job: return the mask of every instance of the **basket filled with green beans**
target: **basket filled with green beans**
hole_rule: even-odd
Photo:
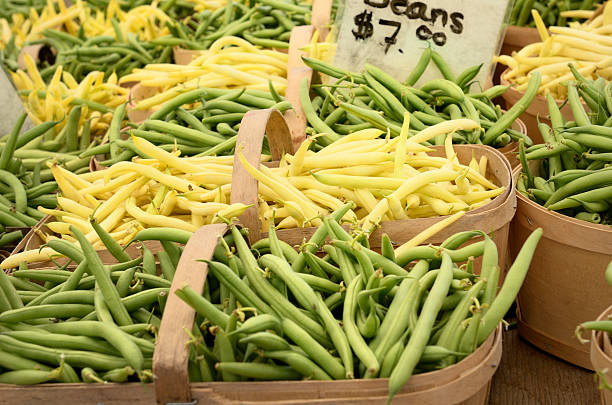
[[[369,249],[364,239],[345,231],[337,222],[350,207],[349,203],[325,219],[314,235],[298,250],[279,240],[272,225],[268,236],[249,246],[246,237],[233,225],[224,237],[225,227],[201,228],[190,240],[183,253],[197,262],[179,263],[166,309],[182,308],[180,317],[162,320],[159,339],[169,344],[157,347],[156,359],[173,359],[174,365],[154,363],[154,373],[160,380],[181,370],[177,384],[157,389],[158,401],[204,401],[214,397],[233,403],[245,400],[262,403],[299,398],[303,402],[325,399],[339,403],[392,403],[411,400],[436,404],[486,404],[487,388],[500,358],[499,323],[514,300],[541,234],[538,230],[529,238],[498,292],[499,265],[496,246],[487,235],[479,232],[463,232],[452,236],[439,246],[414,247],[396,255],[393,249],[377,253]],[[459,248],[467,239],[478,236],[485,238],[466,248]],[[483,256],[482,269],[475,268],[471,258]],[[286,380],[321,380],[294,383]]]
[[[524,131],[524,127],[518,119],[535,94],[529,93],[509,111],[503,111],[491,101],[508,90],[506,86],[495,86],[482,91],[473,80],[480,70],[480,66],[474,66],[455,76],[451,69],[437,52],[427,48],[423,53],[418,64],[404,83],[400,82],[379,68],[366,64],[364,73],[350,72],[312,58],[303,58],[304,63],[319,75],[325,75],[333,79],[333,83],[323,79],[323,84],[309,84],[308,78],[301,78],[301,83],[289,83],[294,87],[298,86],[301,105],[309,127],[308,131],[328,134],[317,139],[320,148],[349,133],[366,128],[377,128],[390,133],[391,138],[399,135],[403,114],[410,111],[410,135],[436,124],[452,119],[469,118],[479,123],[482,128],[471,132],[459,131],[453,134],[453,144],[483,144],[499,148],[514,149],[516,141],[523,139],[527,144],[531,144],[531,140]],[[434,64],[440,71],[442,78],[434,79],[418,87],[414,87],[429,64]],[[430,143],[441,146],[444,140],[440,137]]]
[[[182,156],[204,156],[233,155],[241,120],[247,112],[264,108],[273,108],[283,112],[291,108],[290,103],[276,93],[242,89],[229,90],[210,88],[199,88],[178,95],[165,103],[156,112],[134,110],[127,106],[128,126],[122,129],[111,127],[115,130],[107,137],[109,142],[85,152],[81,156],[91,156],[106,153],[109,159],[100,163],[105,166],[111,165],[115,162],[127,160],[140,153],[129,138],[130,135],[141,137],[168,151],[179,150]],[[269,153],[269,147],[266,139],[262,153]],[[117,117],[121,114],[120,106],[113,117]],[[132,90],[149,89],[145,87],[136,86]]]
[[[207,49],[215,40],[224,36],[237,36],[243,38],[252,44],[264,48],[288,51],[292,28],[307,25],[324,13],[321,19],[329,22],[335,13],[336,4],[331,0],[319,1],[312,3],[304,2],[298,3],[281,0],[260,0],[248,4],[243,1],[230,1],[223,7],[213,11],[205,10],[186,19],[169,25],[171,35],[159,40],[175,45],[174,56],[177,64],[188,64],[199,51]]]
[[[60,383],[153,382],[152,361],[156,340],[169,291],[185,243],[191,234],[173,229],[150,229],[137,235],[137,241],[159,241],[155,254],[141,242],[133,258],[106,233],[97,226],[100,238],[108,249],[105,253],[114,257],[114,264],[107,264],[103,255],[96,251],[85,235],[75,227],[76,245],[58,239],[57,250],[69,260],[52,268],[31,269],[23,262],[18,268],[0,271],[0,385],[3,400],[12,399],[13,403],[22,402],[37,403],[28,390],[14,391],[11,385],[29,385],[49,382]],[[65,399],[83,392],[83,386],[73,385],[74,390],[62,391]],[[51,391],[42,401],[58,402]],[[100,402],[103,392],[86,399]],[[108,386],[124,396],[129,395],[121,388]],[[88,403],[84,398],[79,403]]]
[[[595,94],[599,89],[592,80],[581,80],[568,84],[568,99],[573,112],[573,120],[565,121],[552,97],[548,97],[551,126],[541,123],[539,127],[546,142],[527,148],[521,147],[522,171],[517,173],[518,205],[510,239],[511,255],[515,253],[533,227],[543,227],[544,234],[519,298],[520,307],[519,332],[539,347],[568,361],[586,368],[591,368],[588,351],[571,333],[577,324],[597,317],[609,304],[609,288],[601,283],[601,271],[612,259],[612,228],[611,224],[612,180],[609,157],[612,147],[608,117],[611,110],[604,111],[606,100],[610,100],[610,85],[603,89],[599,97],[594,98],[600,103],[599,113],[586,114],[578,98],[577,87]],[[584,290],[589,290],[589,300],[584,299]],[[546,293],[552,289],[556,292],[554,296]]]
[[[602,312],[596,320],[589,320],[582,323],[576,328],[576,337],[584,344],[589,343],[590,349],[590,359],[599,381],[598,387],[601,393],[602,405],[607,405],[612,404],[612,385],[610,385],[610,375],[609,370],[612,369],[612,344],[610,340],[610,333],[612,333],[612,307],[608,307],[605,311]],[[605,279],[608,286],[612,286],[612,261],[607,267],[605,271]],[[584,338],[585,334],[589,338]]]

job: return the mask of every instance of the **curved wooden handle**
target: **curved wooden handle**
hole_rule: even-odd
[[[258,240],[261,233],[261,226],[258,211],[258,182],[246,170],[239,159],[239,153],[243,154],[247,161],[255,168],[259,168],[261,160],[261,151],[264,135],[267,134],[273,161],[278,161],[286,153],[293,154],[293,146],[289,129],[283,117],[278,110],[267,109],[247,112],[241,122],[238,134],[232,174],[231,203],[253,204],[239,219],[241,224],[249,229],[249,240],[254,241]]]
[[[305,130],[307,125],[307,121],[300,100],[299,93],[300,83],[304,77],[307,77],[310,85],[313,71],[302,62],[302,56],[306,56],[307,52],[303,51],[302,48],[310,43],[315,28],[311,25],[307,26],[299,26],[294,28],[291,33],[289,48],[289,54],[287,80],[287,86],[285,98],[290,102],[293,108],[292,110],[287,110],[284,115],[291,131],[291,135],[293,139],[294,148],[296,151],[305,139]]]
[[[312,10],[311,24],[313,25],[315,29],[319,30],[319,38],[323,39],[328,35],[332,8],[332,0],[314,0]]]
[[[156,377],[155,386],[157,403],[161,405],[174,402],[191,402],[191,393],[189,383],[188,368],[189,348],[185,343],[190,339],[184,329],[191,330],[195,319],[195,310],[175,295],[175,291],[187,284],[197,292],[201,293],[206,279],[208,268],[207,264],[198,260],[211,258],[219,238],[223,236],[228,226],[224,224],[213,224],[201,227],[193,234],[182,253],[170,290],[160,328],[153,360],[153,372]]]

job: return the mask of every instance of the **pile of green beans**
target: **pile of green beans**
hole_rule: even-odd
[[[46,0],[0,0],[0,17],[11,21],[12,15],[15,14],[29,15],[31,8],[35,9],[37,13],[41,14],[40,13],[47,4]]]
[[[0,138],[0,225],[3,231],[5,227],[30,227],[35,225],[45,216],[35,208],[41,206],[53,209],[57,206],[56,191],[58,187],[51,170],[45,163],[61,165],[65,169],[78,174],[88,171],[89,158],[81,158],[77,155],[88,147],[95,145],[97,141],[91,142],[87,124],[79,129],[79,121],[82,107],[78,106],[71,110],[64,128],[56,135],[56,125],[60,122],[46,122],[20,133],[26,117],[25,112],[20,116],[10,134]]]
[[[551,126],[542,123],[538,126],[545,143],[521,149],[522,175],[517,183],[518,191],[525,196],[547,208],[575,218],[595,223],[612,224],[612,123],[612,83],[605,84],[603,78],[595,81],[586,79],[570,65],[577,81],[568,84],[568,101],[574,120],[570,121],[565,120],[553,98],[548,94],[548,104]],[[538,173],[532,173],[528,164],[531,159],[540,161]],[[581,97],[590,109],[588,114],[583,107]]]
[[[300,87],[300,100],[309,125],[317,133],[327,134],[316,139],[320,146],[325,146],[344,135],[366,128],[377,128],[396,136],[400,133],[404,112],[410,111],[410,136],[428,127],[450,119],[469,118],[479,123],[482,128],[471,132],[457,132],[453,134],[453,143],[485,144],[500,148],[515,140],[524,139],[527,144],[531,144],[530,138],[510,127],[536,96],[540,75],[533,75],[525,94],[510,110],[505,113],[491,101],[508,90],[506,86],[495,86],[482,92],[472,93],[470,89],[481,66],[470,67],[455,78],[450,68],[438,53],[428,48],[423,53],[416,67],[405,82],[401,83],[379,68],[366,64],[364,73],[353,73],[310,58],[303,58],[305,63],[315,71],[339,79],[333,84],[312,85],[309,90],[307,80],[302,81]],[[413,87],[430,64],[434,63],[444,78],[430,80],[419,88]],[[437,137],[432,142],[437,145],[443,144],[445,137]],[[309,97],[312,90],[314,98]]]
[[[572,18],[568,19],[561,16],[561,12],[573,10],[591,10],[597,5],[595,0],[550,0],[546,1],[528,0],[515,0],[511,13],[509,24],[522,27],[526,26],[531,27],[535,27],[535,23],[532,16],[531,11],[533,9],[537,10],[547,26],[566,26],[570,22],[576,20]]]
[[[184,93],[168,101],[140,125],[131,124],[133,128],[127,133],[143,138],[167,151],[180,150],[183,156],[198,156],[231,155],[234,150],[241,119],[247,111],[265,108],[274,108],[283,112],[291,108],[290,103],[277,94],[271,85],[271,92],[241,89],[231,90],[201,88]],[[120,135],[120,124],[125,112],[125,106],[119,106],[115,112],[106,137],[109,142],[89,149],[79,156],[86,157],[101,154],[109,154],[109,159],[99,163],[108,167],[116,162],[128,160],[138,154],[146,158],[135,146],[131,139],[123,140]],[[270,153],[266,142],[262,153]],[[186,110],[187,105],[197,105]]]
[[[166,41],[174,41],[173,44],[189,49],[206,49],[216,40],[224,36],[237,36],[245,39],[253,44],[268,48],[285,49],[289,48],[289,40],[293,27],[303,25],[309,25],[312,6],[291,1],[279,0],[235,1],[229,0],[226,6],[213,12],[209,10],[194,14],[191,18],[168,25],[172,35]]]
[[[184,244],[190,236],[190,232],[161,228],[150,228],[135,237],[140,240],[160,240],[162,249],[155,254],[143,245],[141,255],[133,259],[94,221],[93,226],[108,250],[117,260],[116,264],[104,265],[96,251],[78,229],[72,229],[77,240],[77,245],[61,240],[50,241],[47,245],[69,259],[66,264],[55,269],[40,269],[30,270],[24,265],[8,274],[0,270],[0,383],[19,384],[34,384],[48,382],[101,382],[152,381],[152,359],[159,327],[170,287]],[[52,369],[61,365],[61,373],[51,373]],[[71,271],[66,270],[72,263],[77,267]]]
[[[44,38],[26,43],[23,46],[39,44],[44,44],[46,51],[41,51],[38,61],[41,76],[45,82],[50,81],[58,67],[62,66],[64,71],[68,72],[79,82],[91,72],[96,71],[102,71],[106,80],[113,72],[120,78],[130,73],[136,68],[140,68],[152,63],[172,63],[172,47],[142,41],[132,33],[122,33],[118,24],[114,24],[115,29],[115,36],[104,35],[88,38],[71,35],[65,32],[51,29],[44,30],[41,34]],[[15,72],[18,68],[17,61],[17,55],[13,54],[13,59],[5,58],[4,62],[7,67]]]
[[[390,398],[398,392],[412,375],[450,366],[470,354],[490,336],[512,304],[525,276],[542,231],[538,229],[527,239],[498,292],[499,269],[497,246],[485,233],[474,231],[462,232],[452,236],[439,246],[419,246],[396,253],[388,237],[383,235],[381,255],[369,249],[367,239],[347,233],[338,222],[353,204],[348,203],[329,216],[299,252],[278,238],[272,225],[268,237],[249,246],[236,226],[221,240],[208,264],[209,270],[203,292],[184,286],[175,293],[198,312],[190,340],[191,350],[189,369],[191,381],[214,381],[312,379],[389,378]],[[482,273],[474,274],[474,258],[482,256]],[[463,244],[476,237],[485,238],[460,249]],[[314,254],[320,249],[326,254],[322,258]]]

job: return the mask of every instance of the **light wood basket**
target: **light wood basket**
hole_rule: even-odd
[[[492,235],[500,253],[500,269],[504,270],[507,263],[507,251],[510,222],[514,215],[516,207],[516,197],[510,164],[502,153],[490,147],[481,145],[454,145],[455,151],[460,162],[467,165],[474,155],[478,160],[481,156],[487,156],[488,160],[487,177],[498,185],[506,187],[506,191],[486,205],[467,213],[460,219],[425,242],[438,244],[457,232],[468,230],[481,230]],[[240,222],[249,229],[249,238],[253,242],[267,236],[262,228],[258,213],[258,183],[245,169],[239,159],[235,157],[232,176],[232,186],[231,203],[253,204],[240,218]],[[237,150],[241,150],[248,162],[254,167],[259,167],[261,153],[259,139],[263,139],[263,133],[266,128],[265,122],[271,110],[249,111],[242,120],[237,142]],[[381,233],[387,233],[393,242],[401,244],[446,217],[434,217],[394,221],[384,221],[379,229],[372,233],[370,243],[375,250],[380,248]],[[277,230],[277,236],[293,246],[299,245],[310,237],[316,228],[315,227]],[[268,128],[268,137],[274,139],[288,139],[289,133],[284,138],[278,133],[272,134]],[[433,156],[444,156],[444,147],[434,147]],[[283,125],[271,124],[275,131],[283,131]],[[271,148],[274,142],[270,142]]]
[[[612,258],[612,227],[579,220],[548,210],[519,193],[517,198],[518,204],[516,215],[511,224],[510,252],[512,259],[516,256],[522,245],[532,231],[539,227],[543,228],[543,235],[534,254],[530,267],[517,298],[518,329],[521,336],[539,348],[564,360],[584,368],[592,369],[588,348],[580,343],[574,333],[576,326],[580,323],[597,318],[611,303],[610,288],[604,281],[604,270]],[[537,173],[538,166],[534,165],[534,173]]]

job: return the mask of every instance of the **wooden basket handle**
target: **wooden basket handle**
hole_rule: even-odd
[[[305,139],[305,130],[307,125],[307,121],[300,100],[299,93],[300,83],[304,77],[307,77],[310,85],[313,71],[302,62],[302,56],[306,56],[307,52],[300,50],[305,46],[309,44],[315,29],[313,25],[295,27],[291,33],[288,57],[287,86],[285,98],[290,102],[293,108],[285,112],[284,116],[290,129],[295,151]]]
[[[267,135],[273,161],[279,161],[285,153],[293,154],[293,145],[289,129],[283,117],[278,110],[270,109],[251,111],[247,112],[241,122],[237,140],[233,166],[231,195],[230,199],[231,203],[253,204],[239,219],[241,224],[249,229],[249,239],[253,241],[258,240],[261,232],[258,210],[258,182],[247,171],[239,160],[239,153],[243,154],[247,161],[255,168],[259,168],[261,160],[261,150],[265,133]]]
[[[197,292],[201,293],[205,282],[208,270],[208,264],[197,260],[204,259],[211,259],[219,238],[223,236],[228,226],[224,224],[213,224],[203,226],[197,230],[189,240],[182,254],[176,270],[164,311],[166,315],[162,319],[153,359],[153,370],[155,377],[155,387],[157,403],[163,405],[174,402],[191,402],[191,393],[189,383],[188,369],[189,347],[185,344],[190,338],[184,330],[192,330],[195,317],[195,310],[175,295],[175,291],[187,284]]]
[[[322,39],[326,37],[329,31],[330,19],[331,21],[332,1],[330,0],[314,0],[312,10],[311,24],[315,29],[319,30],[319,38]]]

